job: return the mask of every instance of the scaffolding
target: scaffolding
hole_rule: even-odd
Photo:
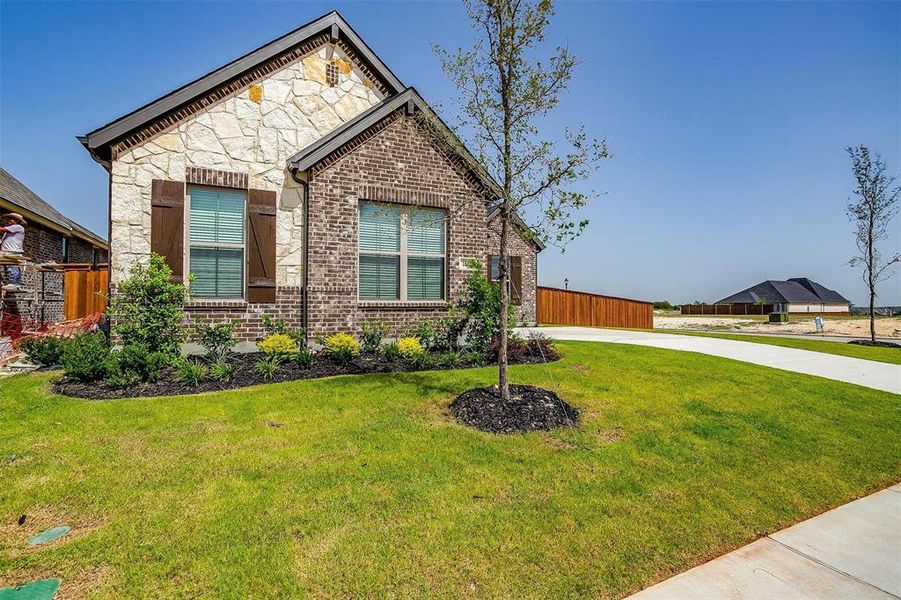
[[[6,271],[8,266],[17,266],[22,270],[21,286],[16,289],[0,289],[0,366],[16,358],[19,344],[23,338],[45,335],[67,336],[96,327],[101,315],[94,314],[70,321],[63,320],[65,298],[63,286],[66,270],[98,265],[87,265],[50,262],[36,263],[23,255],[0,252],[0,269]],[[51,282],[47,280],[54,275],[58,275]]]

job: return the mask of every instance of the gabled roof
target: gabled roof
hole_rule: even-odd
[[[428,105],[415,88],[411,87],[396,96],[387,99],[361,113],[302,150],[288,160],[288,168],[295,171],[305,171],[396,111],[402,108],[409,114],[419,111],[434,125],[438,127],[448,146],[461,160],[464,165],[492,195],[497,196],[501,193],[499,186],[479,162],[468,150],[452,131]]]
[[[341,39],[350,46],[395,93],[402,93],[404,85],[370,48],[337,11],[332,11],[169,93],[129,113],[78,138],[97,161],[101,159],[97,150],[144,126],[238,77],[246,72],[324,32],[328,32],[333,39]]]
[[[108,247],[105,240],[62,214],[4,169],[0,166],[0,199],[20,210],[26,218],[37,219],[67,235],[75,235],[104,248]]]
[[[748,304],[763,303],[767,304],[778,303],[849,303],[849,301],[836,292],[806,278],[793,278],[785,281],[775,280],[767,280],[716,302],[715,304]]]

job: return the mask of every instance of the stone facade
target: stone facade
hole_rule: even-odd
[[[537,250],[534,243],[523,236],[517,228],[508,232],[508,255],[521,257],[522,278],[521,303],[517,311],[518,322],[524,324],[535,324],[537,320],[537,306],[536,302],[537,286]],[[500,223],[497,216],[488,224],[489,254],[500,255]]]
[[[440,316],[463,289],[467,259],[487,260],[491,240],[486,225],[485,198],[466,171],[434,143],[415,118],[405,117],[401,109],[320,162],[309,173],[308,323],[310,336],[341,331],[358,333],[362,321],[381,319],[388,322],[394,335],[423,318]],[[111,163],[111,209],[112,287],[121,280],[131,265],[149,260],[151,244],[151,182],[155,179],[276,191],[276,302],[267,305],[237,300],[195,300],[186,308],[187,321],[215,322],[238,321],[237,336],[240,341],[255,341],[263,335],[262,314],[284,319],[293,327],[301,327],[303,308],[303,188],[287,171],[288,158],[385,98],[383,86],[370,81],[348,54],[322,46],[273,72],[147,138],[141,133],[119,148]],[[437,302],[362,302],[358,300],[358,201],[369,200],[445,208],[448,212],[446,300]],[[523,306],[525,320],[534,322],[535,249],[523,256],[524,293],[531,303]],[[335,86],[328,81],[337,74]]]
[[[302,224],[300,189],[286,169],[287,160],[302,149],[382,99],[382,95],[338,49],[329,57],[331,50],[323,46],[234,94],[177,123],[167,130],[122,152],[112,160],[110,247],[114,248],[112,282],[120,281],[131,265],[149,260],[151,241],[151,183],[153,179],[185,181],[187,170],[194,168],[234,172],[247,175],[249,188],[275,191],[278,195],[277,232],[277,287],[295,287],[300,285],[302,260],[296,228]],[[339,65],[339,82],[334,88],[326,83],[326,65],[330,63]]]

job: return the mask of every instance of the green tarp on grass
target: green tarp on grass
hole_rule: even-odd
[[[60,584],[60,579],[42,579],[33,582],[14,587],[0,588],[0,600],[50,600],[55,596]]]
[[[44,531],[29,538],[28,545],[37,545],[53,541],[59,538],[72,529],[68,526],[59,526]]]

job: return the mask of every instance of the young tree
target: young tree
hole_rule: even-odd
[[[869,292],[870,334],[871,340],[875,342],[875,302],[877,295],[877,285],[892,275],[890,267],[901,260],[901,253],[895,253],[884,259],[878,247],[887,237],[891,219],[898,213],[898,201],[901,194],[901,186],[893,186],[896,178],[888,175],[886,166],[878,152],[872,155],[866,145],[846,148],[852,162],[852,171],[856,184],[847,207],[848,218],[855,226],[855,240],[859,254],[848,261],[851,267],[863,265],[863,279]]]
[[[499,277],[500,288],[498,369],[500,394],[505,401],[510,399],[507,369],[508,294],[507,240],[520,217],[526,217],[525,208],[537,217],[530,234],[562,247],[581,233],[587,224],[585,220],[575,221],[572,214],[589,202],[590,195],[572,187],[587,177],[591,168],[608,156],[605,142],[589,139],[582,127],[566,131],[567,150],[559,153],[555,142],[541,138],[539,120],[558,105],[560,96],[571,80],[577,60],[567,48],[557,47],[544,61],[538,54],[554,11],[552,0],[463,0],[464,7],[478,39],[470,50],[449,51],[436,47],[444,71],[457,87],[462,130],[468,133],[479,160],[498,184],[497,199],[500,226]]]

